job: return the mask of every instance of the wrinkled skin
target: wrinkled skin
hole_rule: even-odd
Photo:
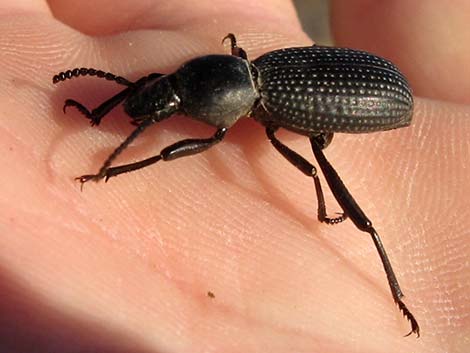
[[[2,352],[237,352],[391,352],[467,352],[470,333],[469,211],[470,71],[470,5],[462,1],[444,8],[440,1],[412,2],[337,1],[332,4],[333,31],[339,45],[366,49],[394,60],[409,77],[417,97],[414,121],[411,128],[366,135],[337,135],[325,152],[382,237],[406,297],[406,303],[420,322],[422,338],[402,337],[410,328],[393,304],[379,259],[369,237],[347,222],[332,227],[317,222],[313,183],[292,167],[269,145],[262,127],[246,118],[234,126],[221,144],[200,155],[160,164],[104,182],[86,184],[82,193],[73,177],[97,171],[104,158],[133,130],[122,110],[116,109],[95,129],[76,110],[61,111],[64,98],[73,98],[92,108],[121,88],[115,84],[87,77],[52,86],[51,75],[68,68],[87,66],[108,70],[132,80],[153,71],[170,72],[187,59],[202,54],[228,52],[219,42],[227,32],[234,32],[251,59],[276,48],[311,44],[301,30],[291,3],[282,0],[242,1],[36,1],[24,2],[4,0],[0,9],[0,126],[1,142],[0,347]],[[125,163],[149,156],[180,138],[211,136],[213,129],[183,117],[176,117],[147,130],[117,161]],[[314,160],[305,137],[282,132],[279,137],[298,152]],[[340,211],[327,192],[329,213]]]

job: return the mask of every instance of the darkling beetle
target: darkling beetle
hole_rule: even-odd
[[[407,81],[394,64],[387,60],[363,51],[342,48],[318,46],[286,48],[269,52],[250,62],[244,50],[237,46],[235,35],[229,33],[223,40],[229,39],[231,43],[231,55],[207,55],[190,60],[172,74],[153,73],[134,82],[112,74],[90,68],[77,68],[59,73],[52,78],[54,83],[80,76],[95,76],[116,82],[127,87],[91,111],[77,101],[70,99],[65,100],[64,110],[70,106],[75,107],[95,125],[119,103],[123,102],[125,112],[133,119],[132,124],[138,126],[105,161],[97,174],[84,175],[77,178],[82,184],[91,180],[97,181],[142,168],[162,160],[167,161],[203,152],[221,141],[230,127],[243,116],[250,116],[265,126],[267,135],[275,149],[304,174],[313,179],[318,202],[318,221],[336,225],[349,217],[358,229],[371,235],[382,262],[394,300],[403,314],[411,322],[411,330],[407,336],[414,332],[419,338],[419,325],[402,300],[403,294],[381,241],[371,222],[353,198],[335,170],[327,160],[322,150],[330,144],[334,133],[362,133],[394,129],[410,125],[413,111],[413,98]],[[186,139],[175,143],[163,149],[158,155],[134,163],[111,167],[111,163],[133,140],[149,126],[171,116],[176,113],[186,115],[218,128],[213,136],[205,139]],[[328,218],[323,194],[316,168],[304,158],[278,140],[275,134],[280,127],[308,137],[315,157],[333,194],[344,213]]]

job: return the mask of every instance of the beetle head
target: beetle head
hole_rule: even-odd
[[[178,110],[179,104],[179,99],[175,93],[171,79],[171,75],[152,74],[135,83],[135,90],[129,95],[124,104],[124,108],[125,112],[135,119],[143,120],[143,118],[150,117],[155,121],[159,121],[170,116]]]

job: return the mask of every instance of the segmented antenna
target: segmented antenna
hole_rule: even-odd
[[[61,72],[53,77],[52,82],[55,84],[59,82],[74,78],[81,76],[96,76],[100,78],[103,78],[107,80],[113,81],[119,84],[129,86],[134,84],[121,76],[117,76],[111,73],[102,71],[103,70],[98,70],[91,68],[73,68],[75,69],[64,71],[66,72]]]

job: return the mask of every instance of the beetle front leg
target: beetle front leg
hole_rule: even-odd
[[[202,152],[208,149],[223,139],[228,129],[226,128],[220,128],[212,137],[205,139],[186,139],[175,143],[165,148],[157,155],[134,163],[113,167],[109,167],[109,163],[110,157],[103,165],[98,174],[94,175],[85,175],[77,178],[82,184],[90,180],[97,181],[104,178],[106,182],[110,178],[122,174],[137,170],[148,166],[161,160],[168,161]],[[122,145],[115,150],[111,156],[116,155],[116,152]]]
[[[67,99],[64,104],[63,109],[64,113],[66,112],[66,108],[70,106],[74,107],[82,113],[87,118],[91,121],[91,125],[96,127],[100,123],[102,118],[108,113],[116,106],[126,99],[129,94],[131,90],[130,86],[107,100],[91,111],[90,111],[84,106],[80,103],[72,99]]]
[[[266,133],[272,144],[276,149],[282,155],[294,166],[307,176],[313,178],[317,197],[318,207],[318,220],[327,224],[336,224],[344,221],[347,217],[347,213],[339,213],[339,217],[328,217],[327,215],[325,202],[320,180],[318,176],[316,168],[313,165],[300,155],[286,146],[276,138],[275,131],[279,128],[273,127],[266,127]]]

